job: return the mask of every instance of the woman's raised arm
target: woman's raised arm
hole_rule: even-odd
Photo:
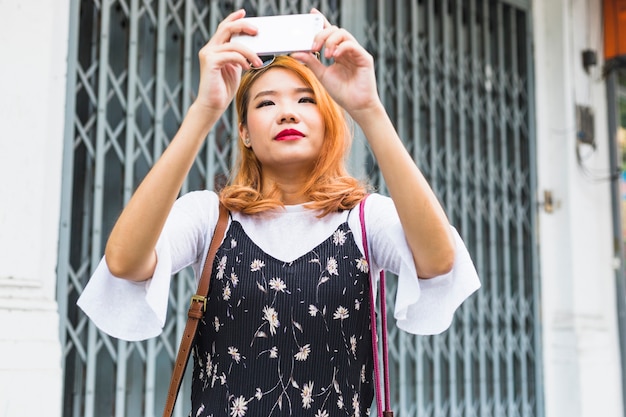
[[[309,54],[293,54],[296,58],[305,62],[317,76],[334,99],[345,109],[364,132],[383,175],[391,197],[396,207],[408,243],[411,249],[419,278],[429,278],[451,271],[455,256],[455,245],[447,216],[430,186],[401,141],[378,95],[373,58],[350,33],[326,22],[325,29],[316,37],[315,50],[324,49],[324,56],[335,61],[328,66],[318,61]]]
[[[219,26],[212,38],[199,52],[200,68],[200,81],[197,98],[190,107],[178,131],[163,154],[146,176],[119,217],[110,234],[105,251],[107,266],[113,275],[126,279],[139,281],[148,279],[152,276],[157,262],[155,248],[158,238],[185,179],[208,133],[231,102],[239,85],[242,69],[247,69],[252,64],[261,65],[260,60],[253,52],[239,44],[229,42],[232,35],[236,33],[255,34],[256,29],[243,21],[245,11],[239,10],[228,16]]]

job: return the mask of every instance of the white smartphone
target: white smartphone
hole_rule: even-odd
[[[315,35],[323,29],[323,16],[318,14],[308,13],[310,14],[296,14],[243,18],[259,29],[256,36],[252,36],[243,34],[231,36],[231,42],[239,42],[250,48],[258,55],[274,55],[284,53],[306,51],[311,51],[311,49]]]

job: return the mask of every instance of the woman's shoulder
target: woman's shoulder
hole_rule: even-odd
[[[193,226],[200,229],[213,228],[217,220],[219,213],[219,196],[213,191],[207,190],[189,191],[181,196],[176,200],[170,214],[168,220],[169,225],[176,227],[189,227]]]
[[[396,229],[400,223],[398,215],[393,201],[390,197],[377,193],[370,193],[366,199],[364,206],[364,224],[368,233],[372,238],[380,234],[385,235]],[[356,220],[354,219],[355,223],[351,224],[360,228],[360,217],[357,212]],[[355,210],[359,210],[358,205]]]
[[[198,190],[196,191],[191,191],[181,195],[176,201],[174,205],[173,211],[184,212],[189,214],[196,213],[206,216],[212,217],[213,215],[218,213],[219,203],[219,196],[214,191],[208,190]]]
[[[202,203],[219,204],[219,198],[218,194],[214,191],[210,190],[195,190],[182,194],[177,200],[177,204],[193,204]]]
[[[388,214],[395,213],[395,206],[392,199],[390,197],[383,195],[379,193],[372,193],[367,196],[365,204],[365,210],[366,216],[375,216]]]
[[[376,233],[398,223],[398,216],[393,201],[390,197],[377,193],[370,193],[366,198],[364,205],[364,224],[369,232]],[[354,230],[360,229],[360,206],[358,205],[352,209],[353,214],[350,217],[350,227]]]

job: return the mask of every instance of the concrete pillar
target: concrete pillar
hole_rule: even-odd
[[[59,212],[61,193],[61,176],[68,38],[69,0],[0,1],[0,119],[1,123],[0,154],[0,416],[23,416],[43,413],[47,416],[60,416],[62,392],[61,346],[59,340],[59,319],[56,300],[56,269],[58,246]]]
[[[607,132],[606,94],[600,64],[586,73],[582,66],[581,52],[585,49],[595,49],[602,58],[602,37],[601,2],[590,0],[539,0],[533,2],[534,47],[535,53],[538,190],[540,200],[545,190],[551,192],[555,203],[554,212],[539,211],[540,270],[542,295],[541,306],[543,375],[546,417],[623,417],[621,378],[614,271],[610,184],[606,179],[609,175],[609,154]],[[576,104],[593,107],[597,147],[581,145],[577,148],[583,164],[578,163],[577,153]]]

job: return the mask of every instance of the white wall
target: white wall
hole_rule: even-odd
[[[575,104],[594,107],[597,150],[585,145],[581,149],[585,159],[585,165],[597,177],[607,178],[609,171],[609,156],[605,83],[601,78],[601,64],[592,68],[589,75],[583,70],[580,53],[585,49],[595,49],[601,62],[602,56],[601,2],[596,0],[538,0],[533,2],[535,54],[538,184],[540,199],[545,190],[553,191],[558,206],[552,214],[540,210],[539,223],[542,327],[546,417],[607,417],[623,415],[621,388],[621,367],[616,313],[615,272],[613,268],[612,221],[609,181],[590,179],[579,167],[576,160]]]
[[[65,89],[69,0],[0,1],[0,121],[2,128],[0,140],[0,353],[0,416],[22,416],[40,414],[53,417],[61,415],[61,348],[59,342],[59,321],[55,299],[62,155],[65,103]]]

